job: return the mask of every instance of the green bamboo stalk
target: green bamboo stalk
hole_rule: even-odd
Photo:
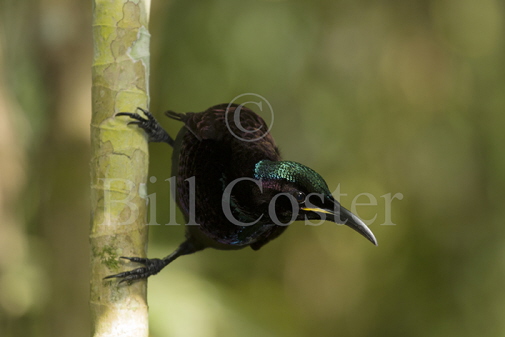
[[[90,301],[92,337],[123,336],[148,337],[147,282],[143,280],[129,285],[119,284],[117,280],[104,281],[103,277],[129,268],[120,261],[119,256],[146,256],[147,241],[146,210],[146,193],[145,189],[148,172],[148,150],[146,136],[137,128],[128,127],[124,119],[114,117],[115,113],[123,111],[132,112],[138,107],[148,107],[149,99],[148,89],[149,75],[149,41],[148,22],[150,0],[93,0],[93,28],[94,50],[92,73],[91,168],[91,225],[90,236],[91,260]]]

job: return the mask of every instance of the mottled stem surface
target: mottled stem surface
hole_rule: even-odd
[[[139,130],[129,127],[120,118],[114,119],[115,112],[133,111],[138,107],[148,108],[149,42],[148,22],[150,1],[93,0],[93,29],[94,51],[92,69],[92,80],[91,163],[91,220],[90,239],[91,259],[90,306],[92,321],[92,335],[96,337],[109,336],[129,336],[148,337],[147,290],[146,281],[138,281],[130,286],[102,278],[123,268],[119,256],[146,256],[147,238],[145,189],[148,170],[148,152],[146,136]]]

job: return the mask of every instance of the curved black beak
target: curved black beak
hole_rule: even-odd
[[[337,211],[335,214],[335,220],[331,220],[337,223],[342,223],[356,231],[362,235],[375,245],[378,245],[376,238],[372,232],[364,222],[355,215],[345,208],[340,205],[340,215]]]
[[[301,209],[305,211],[309,211],[317,213],[325,219],[336,223],[343,224],[353,229],[366,238],[375,245],[378,245],[377,241],[374,235],[364,222],[355,215],[348,210],[342,206],[335,200],[334,201],[332,197],[331,200],[334,207],[332,208],[326,207],[322,208],[316,207],[302,207]]]

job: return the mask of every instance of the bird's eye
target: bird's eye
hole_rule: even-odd
[[[295,199],[299,202],[297,203],[301,203],[304,202],[306,198],[306,194],[300,191],[298,191],[294,193]]]

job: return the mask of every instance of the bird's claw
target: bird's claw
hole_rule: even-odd
[[[137,107],[137,110],[139,110],[143,112],[146,117],[144,117],[138,114],[139,113],[121,112],[118,113],[114,116],[127,116],[135,120],[136,121],[131,121],[127,124],[130,125],[137,125],[148,132],[148,129],[152,129],[154,124],[155,126],[157,123],[156,119],[154,117],[150,112],[139,107]]]
[[[138,257],[123,257],[122,255],[121,259],[126,259],[130,261],[140,263],[145,265],[145,267],[141,267],[136,269],[120,273],[107,276],[103,279],[117,278],[121,278],[120,284],[124,282],[129,282],[140,279],[148,278],[149,276],[157,274],[162,269],[166,266],[165,260],[155,258],[155,259],[142,258]]]
[[[173,140],[159,124],[153,115],[148,111],[137,106],[137,110],[142,111],[146,117],[141,116],[137,113],[123,112],[116,113],[115,117],[120,116],[127,116],[134,120],[129,122],[128,121],[127,125],[135,125],[139,127],[144,130],[147,134],[150,142],[166,142],[173,145]]]

